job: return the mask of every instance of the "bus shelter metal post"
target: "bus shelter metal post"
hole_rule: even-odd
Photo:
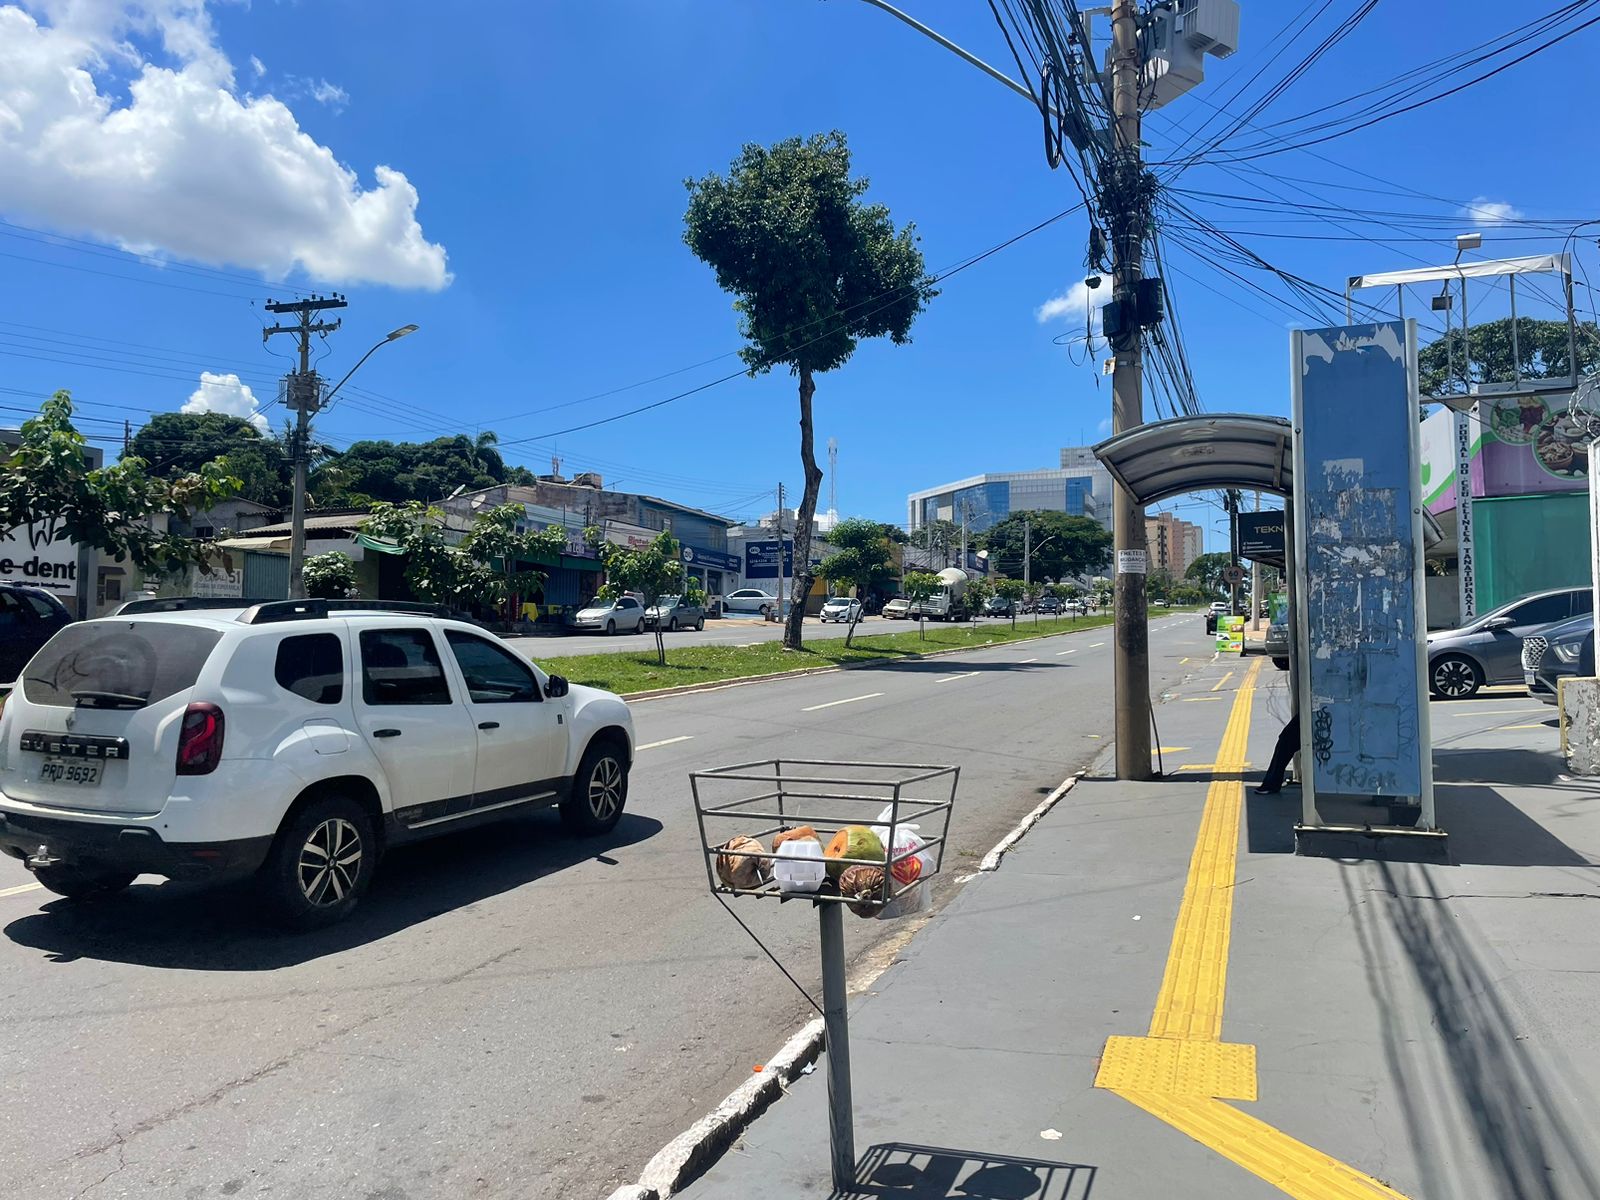
[[[843,904],[822,902],[818,907],[820,917],[822,973],[832,1178],[835,1191],[849,1193],[855,1190],[856,1163],[854,1146],[843,919]]]

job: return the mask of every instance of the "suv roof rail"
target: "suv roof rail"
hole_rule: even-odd
[[[110,615],[117,616],[143,613],[246,608],[264,602],[259,600],[235,597],[186,596],[175,596],[137,599],[126,601]]]
[[[457,615],[445,605],[413,602],[353,599],[304,599],[296,600],[259,602],[240,615],[239,621],[246,624],[260,624],[299,620],[318,619],[349,612],[388,612],[448,618]]]

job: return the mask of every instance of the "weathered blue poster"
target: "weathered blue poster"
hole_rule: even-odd
[[[1416,344],[1406,322],[1386,323],[1297,331],[1294,336],[1297,516],[1295,521],[1302,657],[1301,709],[1302,763],[1316,794],[1432,798],[1422,648],[1425,637],[1419,550],[1421,497],[1417,445],[1418,407],[1413,365]]]

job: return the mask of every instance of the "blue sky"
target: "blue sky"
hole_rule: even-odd
[[[401,0],[296,2],[0,0],[0,163],[0,405],[6,418],[57,386],[71,388],[97,438],[189,401],[237,403],[233,374],[265,405],[288,362],[262,346],[260,302],[294,288],[335,287],[351,299],[321,370],[336,376],[391,327],[416,321],[422,332],[375,355],[320,428],[333,443],[496,429],[513,461],[601,471],[609,481],[743,517],[770,509],[777,482],[799,487],[794,383],[786,374],[738,380],[592,431],[558,431],[666,397],[734,370],[738,340],[729,299],[681,241],[685,177],[725,168],[741,143],[843,128],[875,198],[918,226],[930,269],[942,269],[1026,229],[1077,200],[1071,179],[1045,165],[1035,109],[859,0],[596,0],[440,5]],[[1274,264],[1339,291],[1349,274],[1449,260],[1453,232],[1482,229],[1485,255],[1559,251],[1560,233],[1499,218],[1578,220],[1595,214],[1596,169],[1583,148],[1599,26],[1454,97],[1317,148],[1232,166],[1198,163],[1174,181],[1206,215]],[[903,522],[906,492],[979,472],[1054,466],[1057,447],[1103,436],[1110,382],[1059,338],[1082,334],[1082,313],[1041,321],[1040,309],[1082,280],[1086,219],[1077,213],[948,281],[904,348],[866,343],[846,367],[818,379],[817,438],[838,438],[840,511]],[[1286,412],[1288,328],[1307,315],[1248,290],[1182,244],[1206,247],[1208,234],[1173,228],[1168,271],[1202,404],[1214,411]],[[1387,2],[1262,113],[1262,125],[1324,105],[1529,19],[1496,2]],[[1239,53],[1209,63],[1206,83],[1148,119],[1149,155],[1158,159],[1221,104],[1238,113],[1356,3],[1342,0],[1239,98],[1238,85],[1265,65],[1296,6],[1245,0]],[[1014,74],[988,6],[973,0],[904,0],[904,8]],[[1244,212],[1221,207],[1215,193],[1269,195],[1406,215],[1398,232],[1357,214],[1334,225],[1252,202]],[[100,94],[90,102],[58,85],[75,66]],[[53,244],[28,230],[51,230],[82,241]]]

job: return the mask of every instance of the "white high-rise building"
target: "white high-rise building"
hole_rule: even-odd
[[[1060,467],[1041,470],[982,474],[912,493],[908,496],[908,529],[913,531],[933,521],[946,520],[961,525],[964,519],[969,532],[976,533],[990,528],[1014,512],[1044,510],[1091,517],[1110,528],[1114,480],[1089,447],[1071,447],[1060,450]]]

